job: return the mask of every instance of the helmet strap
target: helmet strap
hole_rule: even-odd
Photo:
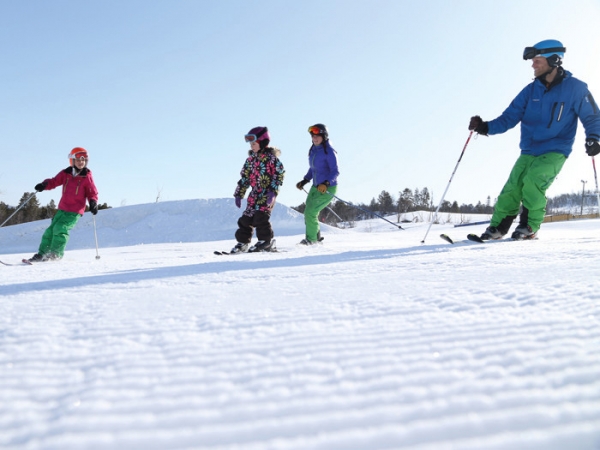
[[[558,55],[554,54],[546,58],[548,63],[550,66],[551,67],[557,67],[561,65],[562,64],[562,60],[561,59]]]

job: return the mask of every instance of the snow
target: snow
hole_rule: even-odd
[[[377,218],[346,230],[324,227],[325,244],[306,248],[295,245],[303,236],[303,216],[279,204],[272,215],[280,253],[215,256],[212,251],[231,249],[239,211],[228,198],[137,205],[101,211],[95,218],[101,259],[96,257],[92,216],[86,214],[74,230],[63,261],[26,266],[0,266],[0,448],[5,449],[328,449],[600,449],[600,223],[598,219],[543,224],[538,241],[476,244],[460,240],[469,232],[481,233],[485,224],[455,229],[451,224],[433,225],[425,244],[421,244],[428,222],[402,224],[402,231]],[[12,263],[34,254],[47,221],[0,228],[1,261]],[[460,242],[451,246],[437,237],[443,231]]]

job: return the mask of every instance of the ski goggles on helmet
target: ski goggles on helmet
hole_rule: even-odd
[[[311,126],[308,128],[308,132],[313,135],[319,135],[323,134],[323,130],[319,127],[317,126]]]
[[[525,47],[523,54],[523,59],[526,60],[532,59],[537,56],[544,56],[544,54],[555,53],[562,53],[566,52],[566,47],[558,47],[542,49],[538,49],[535,47]]]
[[[250,130],[251,133],[246,134],[244,137],[246,142],[252,143],[260,140],[265,139],[269,139],[268,131],[268,127],[259,128],[261,127],[257,127]]]
[[[74,160],[75,161],[88,161],[88,157],[87,153],[82,152],[80,153],[75,153],[77,154],[70,155],[70,159]]]

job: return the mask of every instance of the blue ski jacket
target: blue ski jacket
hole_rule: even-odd
[[[328,180],[330,186],[336,186],[339,173],[336,154],[335,150],[331,146],[328,141],[324,141],[321,145],[317,146],[313,145],[309,151],[309,169],[307,173],[304,177],[305,180],[312,180],[314,186],[318,186]]]
[[[488,122],[488,135],[503,133],[521,123],[521,137],[520,144],[521,154],[537,156],[550,152],[557,152],[569,157],[575,138],[578,117],[585,129],[586,137],[600,140],[600,111],[588,89],[587,84],[573,77],[571,73],[565,70],[561,81],[547,88],[543,82],[537,79],[525,87],[515,98],[506,110],[497,118]]]

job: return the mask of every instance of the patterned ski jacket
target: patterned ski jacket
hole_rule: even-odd
[[[68,167],[57,174],[55,177],[44,180],[46,190],[50,190],[63,185],[61,198],[58,207],[59,210],[81,214],[85,213],[86,200],[93,200],[97,202],[98,198],[98,192],[92,177],[92,172],[86,167],[81,170],[76,176],[72,167]]]
[[[585,83],[573,77],[571,73],[563,69],[548,89],[543,82],[537,79],[525,87],[516,97],[505,111],[497,118],[488,122],[488,135],[500,134],[514,127],[517,123],[521,122],[521,138],[520,143],[521,153],[536,156],[551,152],[563,153],[566,157],[570,155],[575,138],[578,117],[584,127],[587,138],[600,139],[600,113],[594,100]]]
[[[267,147],[255,153],[250,149],[249,155],[244,164],[240,173],[241,177],[234,193],[234,197],[244,198],[246,192],[249,187],[253,188],[247,199],[247,206],[243,214],[247,216],[253,216],[255,211],[271,212],[275,202],[268,206],[267,197],[269,192],[272,192],[276,197],[283,182],[285,172],[284,167],[278,157],[281,153],[279,149]]]
[[[308,181],[312,180],[315,187],[328,180],[330,186],[336,186],[339,173],[337,161],[336,152],[329,143],[329,141],[324,141],[323,144],[318,146],[312,145],[309,151],[309,170],[303,178]]]

